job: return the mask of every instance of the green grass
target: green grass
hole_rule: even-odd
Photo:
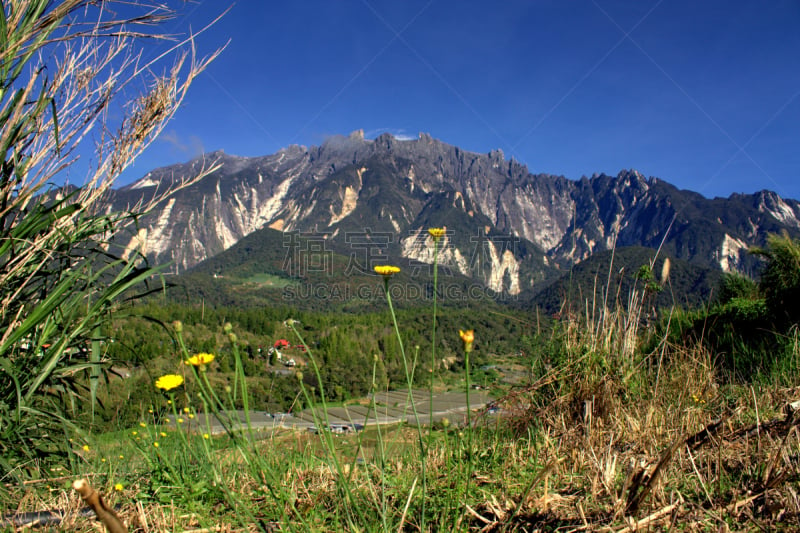
[[[266,273],[258,273],[242,279],[240,281],[245,284],[254,284],[264,288],[283,288],[298,282],[279,276]]]
[[[431,432],[426,451],[427,474],[426,529],[478,530],[487,526],[497,529],[580,527],[584,518],[595,526],[625,527],[627,519],[621,509],[631,488],[631,464],[652,468],[666,448],[682,435],[692,435],[722,415],[730,416],[715,440],[689,452],[684,447],[677,451],[635,517],[640,519],[681,501],[675,511],[681,524],[728,523],[734,529],[797,525],[790,487],[797,482],[796,457],[800,449],[796,433],[784,440],[779,426],[762,425],[760,438],[740,431],[783,418],[780,407],[793,397],[791,391],[768,386],[754,387],[727,385],[714,388],[713,370],[701,356],[679,352],[661,370],[659,395],[624,398],[617,389],[611,397],[601,398],[603,389],[594,389],[596,404],[606,403],[607,414],[586,412],[579,382],[581,378],[565,366],[544,376],[503,403],[509,419],[491,419],[475,429],[470,450],[463,426]],[[191,434],[185,444],[169,425],[130,428],[91,437],[89,453],[82,450],[82,441],[75,441],[76,459],[56,476],[42,470],[43,483],[14,490],[15,501],[30,505],[57,505],[65,491],[63,477],[87,476],[115,502],[123,504],[121,515],[130,521],[137,517],[136,505],[142,505],[152,530],[279,523],[288,531],[359,529],[371,532],[421,526],[419,451],[417,429],[401,426],[368,429],[362,433],[331,438],[300,432],[279,434],[252,442],[217,436],[207,440]],[[776,471],[783,479],[769,490],[770,501],[785,511],[782,520],[756,500],[743,505],[746,512],[730,512],[727,506],[763,491],[766,469],[777,456]],[[468,460],[472,462],[472,481],[465,492]],[[91,523],[78,521],[75,530],[90,530]],[[656,373],[647,372],[643,379],[652,384]],[[125,487],[119,494],[112,489],[117,482]],[[702,401],[692,395],[706,388]],[[157,451],[151,444],[157,438],[160,445]]]

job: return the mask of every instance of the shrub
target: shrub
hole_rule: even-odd
[[[759,297],[758,290],[758,284],[753,280],[738,273],[732,272],[723,274],[719,284],[719,289],[717,299],[720,304],[725,304],[736,298],[754,299]]]
[[[760,279],[757,283],[743,276],[732,273],[724,275],[720,283],[717,301],[706,310],[695,314],[688,323],[673,321],[671,327],[679,332],[685,345],[702,341],[715,358],[727,379],[749,381],[760,376],[784,381],[791,378],[788,372],[797,372],[793,327],[800,321],[800,242],[785,234],[768,236],[767,248],[755,248],[750,251],[764,258],[766,262]]]

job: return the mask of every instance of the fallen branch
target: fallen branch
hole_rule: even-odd
[[[767,432],[771,433],[774,432],[781,436],[785,436],[793,426],[800,424],[800,416],[795,416],[795,412],[800,410],[800,400],[787,404],[783,410],[786,416],[782,419],[778,419],[763,423],[757,423],[747,427],[735,431],[723,437],[726,440],[730,441],[738,439],[744,436],[749,436],[754,433]]]

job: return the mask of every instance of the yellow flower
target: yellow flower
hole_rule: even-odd
[[[157,448],[159,447],[159,443],[156,441],[157,442],[153,442],[153,446]]]
[[[170,374],[159,377],[155,384],[156,387],[163,390],[168,391],[178,387],[183,384],[184,380],[182,376],[173,374]]]
[[[86,445],[83,445],[82,449],[86,452],[90,451],[90,447],[87,443]]]
[[[186,360],[184,364],[195,366],[204,366],[211,363],[215,357],[213,354],[207,353],[200,353],[193,356]]]
[[[142,428],[146,427],[146,424],[144,422],[141,422],[139,423],[140,427],[144,427]]]
[[[189,413],[190,411],[189,407],[184,407],[183,409],[184,413]]]
[[[135,436],[139,433],[136,431],[132,431],[132,435]]]
[[[429,227],[428,232],[430,235],[434,240],[434,241],[438,241],[439,239],[445,235],[445,228],[430,228]]]
[[[210,437],[208,433],[204,433],[203,436],[204,439],[208,440]]]
[[[189,419],[193,419],[195,416],[194,414],[190,413],[188,416]]]
[[[122,491],[124,488],[123,484],[121,483],[116,483],[114,486],[114,490],[118,492]]]
[[[469,329],[465,331],[459,330],[459,335],[464,345],[465,352],[472,352],[472,345],[474,341],[474,330]]]
[[[163,432],[160,432],[160,436],[163,437],[167,437],[167,433]]]
[[[124,455],[119,455],[119,459],[124,459]]]
[[[101,462],[105,463],[106,462],[106,458],[101,458]]]
[[[180,424],[184,423],[184,419],[182,418],[178,418],[177,420],[178,424]]]
[[[379,265],[374,267],[374,270],[376,273],[386,277],[389,277],[396,273],[400,273],[400,268],[396,266],[388,265]]]

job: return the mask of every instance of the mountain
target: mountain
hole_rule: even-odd
[[[247,158],[217,152],[206,155],[204,161],[218,161],[220,168],[191,186],[180,190],[141,217],[138,232],[124,245],[141,246],[155,263],[171,262],[171,272],[182,272],[232,247],[244,237],[267,228],[283,233],[280,245],[284,268],[309,268],[291,260],[299,242],[323,255],[334,253],[349,259],[343,268],[367,275],[375,264],[402,260],[421,269],[433,259],[427,227],[447,227],[440,254],[443,271],[473,279],[497,293],[516,295],[536,290],[590,255],[617,247],[638,246],[660,249],[663,254],[706,268],[753,273],[758,263],[746,253],[750,246],[763,244],[768,233],[784,231],[800,235],[800,204],[769,191],[710,199],[632,170],[622,170],[617,176],[597,175],[576,181],[548,174],[535,174],[497,149],[486,154],[470,153],[421,133],[416,140],[399,140],[386,133],[371,141],[360,132],[328,138],[321,146],[308,148],[294,145],[268,156]],[[112,208],[126,209],[196,173],[203,161],[199,160],[157,169],[127,187],[112,191]],[[303,238],[293,244],[291,235]]]

